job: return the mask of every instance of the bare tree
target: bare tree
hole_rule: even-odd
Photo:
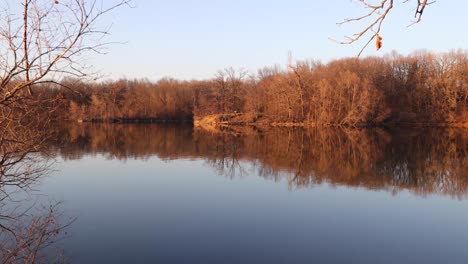
[[[117,8],[129,4],[130,0],[62,0],[21,0],[16,1],[1,1],[0,6],[0,263],[38,263],[38,251],[52,241],[62,226],[55,218],[56,206],[51,206],[44,216],[36,217],[26,213],[14,214],[5,213],[3,209],[7,207],[11,189],[18,188],[26,190],[47,172],[47,164],[38,152],[43,150],[43,144],[51,134],[50,123],[61,100],[60,94],[54,97],[44,95],[43,85],[62,85],[58,82],[65,77],[83,78],[90,75],[90,70],[85,61],[85,55],[91,53],[103,53],[107,43],[105,37],[109,33],[109,29],[99,24],[102,17]],[[31,216],[26,224],[24,216]]]
[[[46,82],[56,82],[57,78],[68,76],[82,77],[86,75],[87,66],[82,59],[87,52],[95,52],[100,53],[107,43],[103,41],[103,37],[109,33],[108,28],[101,29],[98,25],[98,21],[102,16],[118,7],[129,4],[129,0],[118,0],[109,5],[97,0],[76,0],[66,1],[34,0],[17,1],[12,5],[5,3],[0,8],[0,104],[4,104],[20,92],[26,89],[30,95],[35,85]]]
[[[60,203],[53,203],[48,206],[43,206],[33,209],[32,208],[20,209],[16,208],[10,209],[2,203],[0,205],[0,263],[64,263],[65,260],[62,252],[50,249],[51,253],[46,255],[43,251],[44,248],[50,248],[59,239],[64,237],[64,229],[74,221],[70,219],[67,224],[63,224],[63,218],[60,212]]]
[[[367,41],[358,54],[359,57],[365,49],[374,40],[375,40],[377,51],[382,47],[382,38],[380,34],[382,26],[388,15],[394,7],[394,0],[380,0],[376,1],[360,0],[359,1],[367,11],[364,15],[352,18],[348,18],[337,24],[340,25],[361,21],[367,21],[365,28],[354,34],[350,37],[346,37],[346,40],[338,43],[343,44],[351,44],[366,36],[369,36]],[[415,20],[409,25],[412,25],[421,22],[422,15],[428,6],[436,1],[420,0],[402,0],[402,3],[406,3],[410,2],[414,3],[416,7],[414,16]]]
[[[108,43],[104,38],[109,32],[109,28],[103,28],[98,23],[103,16],[117,8],[129,4],[130,0],[116,0],[111,3],[100,0],[70,0],[61,2],[57,0],[24,0],[11,3],[3,1],[0,7],[0,145],[0,176],[4,177],[6,169],[18,163],[31,152],[38,151],[40,143],[44,141],[47,128],[52,113],[60,98],[43,100],[40,94],[34,94],[45,83],[58,85],[60,79],[71,76],[83,78],[89,74],[89,69],[84,60],[84,56],[89,52],[102,53]]]

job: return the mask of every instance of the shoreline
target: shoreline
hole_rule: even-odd
[[[272,122],[264,118],[260,118],[256,120],[241,120],[246,117],[242,114],[217,114],[201,117],[195,117],[192,119],[177,120],[171,119],[171,120],[152,118],[113,118],[101,119],[97,118],[91,119],[81,119],[75,120],[79,123],[110,124],[175,124],[179,123],[187,124],[191,123],[194,128],[203,128],[209,130],[221,127],[259,127],[263,128],[274,127],[290,127],[313,128],[354,128],[358,129],[362,128],[385,127],[422,128],[420,127],[447,128],[468,128],[468,122],[443,122],[395,121],[375,123],[357,123],[351,124],[303,122]]]
[[[419,128],[423,127],[446,128],[468,128],[468,121],[464,122],[460,121],[456,122],[437,122],[405,121],[393,121],[374,123],[357,123],[351,124],[341,123],[326,123],[304,122],[271,122],[261,117],[256,120],[241,120],[246,119],[244,114],[217,114],[203,117],[195,117],[193,122],[194,127],[198,127],[210,129],[213,127],[240,127],[244,126],[263,127],[296,127],[311,128],[320,127],[327,128],[331,127],[342,128],[356,128],[389,127]]]

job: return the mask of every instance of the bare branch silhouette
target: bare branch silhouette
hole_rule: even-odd
[[[351,44],[356,42],[365,36],[369,36],[367,41],[358,53],[358,58],[374,39],[375,39],[377,51],[382,47],[382,39],[380,35],[383,23],[386,19],[388,15],[394,7],[394,0],[381,0],[377,3],[373,3],[368,0],[359,0],[359,1],[367,11],[365,14],[357,17],[344,19],[342,22],[336,23],[339,25],[347,24],[362,21],[369,21],[365,27],[365,28],[353,34],[352,36],[348,37],[343,41],[337,41],[341,44]],[[416,20],[409,25],[412,25],[421,22],[422,15],[428,6],[436,1],[429,2],[426,0],[412,0],[410,1],[416,3],[415,16]],[[403,3],[408,3],[410,0],[404,0]]]

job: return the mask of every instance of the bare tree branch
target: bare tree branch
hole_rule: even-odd
[[[361,49],[358,54],[358,58],[372,41],[376,40],[376,47],[378,51],[382,45],[382,39],[380,35],[383,23],[386,19],[388,15],[394,7],[394,0],[381,0],[376,4],[371,3],[369,0],[358,0],[368,12],[358,17],[344,19],[342,22],[336,24],[341,25],[362,21],[369,21],[363,30],[361,30],[349,37],[345,37],[346,40],[342,41],[335,41],[341,44],[351,44],[356,42],[367,35],[368,40]],[[435,2],[429,2],[426,0],[413,0],[416,4],[415,15],[416,21],[412,22],[409,26],[421,22],[421,19],[426,7]],[[403,3],[407,3],[411,0],[404,0]]]

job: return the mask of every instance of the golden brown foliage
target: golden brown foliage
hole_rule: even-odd
[[[155,83],[143,80],[123,80],[101,83],[84,83],[74,80],[68,80],[64,82],[72,91],[63,88],[53,89],[54,93],[62,93],[66,107],[61,111],[63,119],[105,121],[159,121],[200,119],[206,116],[220,114],[225,116],[242,114],[246,116],[257,116],[262,118],[256,120],[267,124],[280,123],[352,127],[397,124],[459,126],[468,126],[468,54],[464,51],[436,54],[421,51],[408,56],[404,56],[393,53],[382,58],[372,57],[359,59],[353,58],[334,60],[325,64],[315,61],[298,62],[284,71],[279,67],[265,68],[248,78],[244,71],[229,69],[219,72],[212,80],[198,81],[182,81],[171,79],[163,79]]]

